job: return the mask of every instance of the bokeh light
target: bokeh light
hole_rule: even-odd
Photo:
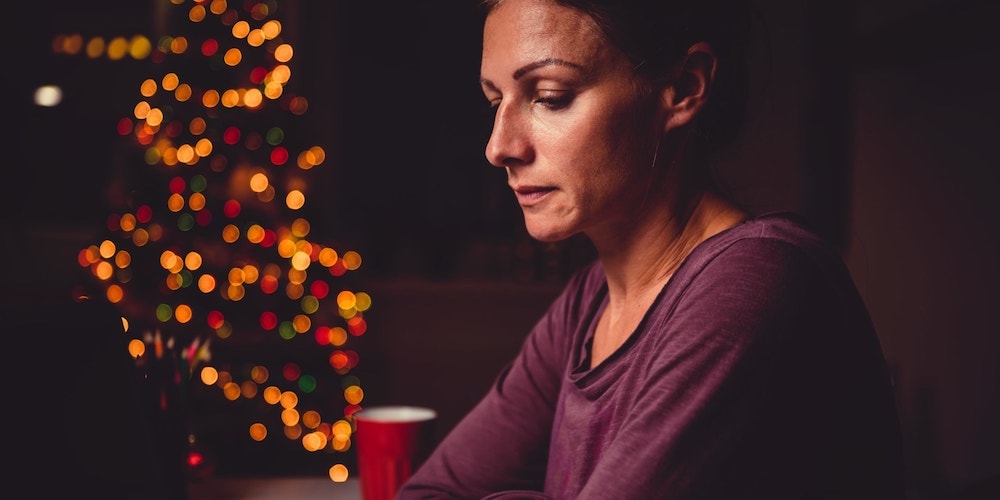
[[[361,254],[322,242],[333,238],[319,225],[313,231],[308,204],[321,197],[309,174],[326,161],[326,149],[302,136],[310,130],[295,121],[309,109],[309,99],[284,89],[292,79],[296,52],[279,18],[278,2],[212,0],[195,3],[173,0],[157,9],[175,9],[167,36],[62,33],[53,37],[50,47],[55,54],[120,66],[114,74],[132,79],[132,100],[107,127],[134,148],[133,161],[105,201],[112,207],[103,225],[107,232],[75,253],[75,259],[96,288],[92,295],[121,308],[123,326],[136,325],[136,337],[122,341],[138,369],[151,378],[157,363],[178,363],[178,375],[166,383],[187,387],[200,398],[209,395],[243,408],[261,408],[272,414],[247,419],[249,439],[256,442],[282,437],[299,442],[307,452],[350,450],[350,417],[365,397],[360,380],[350,374],[359,362],[350,338],[368,330],[363,314],[372,305],[369,294],[335,282],[362,266]],[[47,107],[62,105],[64,89],[53,84],[35,88],[34,104]],[[344,396],[333,418],[324,423],[318,405],[330,408],[330,393]],[[298,359],[274,359],[290,352],[313,354],[324,374]],[[338,463],[329,467],[331,480],[342,482],[350,476],[346,466]],[[259,349],[220,349],[233,341]],[[233,353],[257,355],[265,359],[241,360]],[[162,411],[170,398],[153,398]],[[329,385],[334,374],[346,383]],[[182,383],[183,374],[201,384]],[[296,347],[271,348],[278,342]],[[247,400],[267,403],[241,405]]]

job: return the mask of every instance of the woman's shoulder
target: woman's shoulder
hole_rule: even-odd
[[[716,235],[702,243],[689,257],[685,266],[691,275],[702,275],[706,272],[732,279],[734,274],[748,273],[753,274],[765,273],[790,278],[823,275],[838,280],[847,279],[848,271],[838,251],[813,229],[808,220],[794,212],[770,212],[752,218]]]
[[[714,236],[702,244],[699,249],[702,253],[717,254],[735,245],[745,248],[759,247],[771,251],[775,245],[797,250],[798,252],[826,259],[840,260],[836,251],[812,226],[808,219],[794,212],[769,212],[754,217]]]

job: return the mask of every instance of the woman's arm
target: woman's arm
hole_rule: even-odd
[[[445,438],[399,493],[399,499],[456,498],[481,498],[495,492],[509,490],[541,490],[543,486],[553,416],[561,380],[565,371],[570,334],[576,326],[572,324],[579,313],[582,274],[571,279],[566,288],[532,329],[515,359],[503,369],[488,392]]]

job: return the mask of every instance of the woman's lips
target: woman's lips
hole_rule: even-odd
[[[550,193],[556,190],[552,187],[534,186],[521,186],[517,187],[512,187],[519,203],[522,207],[530,206],[538,203]]]

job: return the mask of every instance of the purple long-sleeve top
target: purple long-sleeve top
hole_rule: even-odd
[[[590,369],[589,348],[597,319],[607,303],[607,285],[599,261],[579,270],[531,331],[517,356],[503,369],[486,395],[440,444],[399,493],[398,498],[719,499],[851,498],[898,499],[903,497],[899,427],[890,379],[872,321],[840,256],[788,214],[773,214],[755,218],[710,238],[695,248],[663,289],[635,331],[612,356]]]

